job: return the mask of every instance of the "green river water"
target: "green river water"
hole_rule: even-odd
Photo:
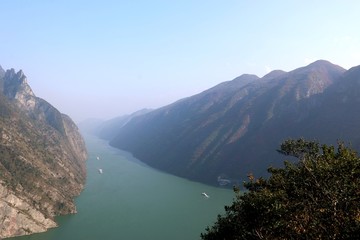
[[[121,240],[191,240],[200,239],[200,233],[204,231],[205,227],[212,224],[216,219],[217,214],[224,212],[224,205],[228,205],[232,202],[234,195],[232,190],[213,187],[194,182],[161,172],[147,166],[134,158],[128,153],[111,147],[104,141],[91,136],[85,136],[89,157],[87,163],[87,182],[84,190],[76,200],[78,214],[56,217],[59,227],[52,229],[45,233],[13,238],[10,240]],[[205,191],[210,197],[206,198],[200,194]],[[104,171],[101,175],[97,169],[101,168]]]

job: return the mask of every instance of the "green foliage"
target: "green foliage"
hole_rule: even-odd
[[[337,147],[324,145],[320,146],[318,142],[300,140],[286,140],[278,151],[283,154],[298,158],[296,164],[286,161],[283,168],[268,168],[270,175],[269,179],[255,179],[251,174],[248,181],[243,184],[248,191],[242,194],[238,190],[233,205],[225,207],[225,215],[219,215],[216,222],[213,226],[206,229],[206,233],[201,233],[201,238],[206,240],[219,239],[360,239],[360,160],[355,151],[345,146],[342,142],[338,143]]]

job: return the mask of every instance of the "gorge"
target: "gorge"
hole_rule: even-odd
[[[278,167],[283,162],[276,150],[285,139],[302,137],[330,144],[340,140],[351,142],[353,148],[360,151],[360,138],[355,130],[360,127],[360,114],[358,110],[360,99],[360,66],[348,70],[327,61],[321,60],[288,72],[279,70],[273,71],[260,78],[254,75],[244,74],[230,81],[224,82],[193,96],[188,97],[154,110],[145,109],[131,114],[106,121],[96,121],[89,123],[87,130],[108,142],[111,146],[131,153],[138,159],[149,166],[180,177],[214,186],[240,184],[249,173],[266,178],[266,169],[270,166]],[[55,216],[77,212],[73,198],[79,194],[84,187],[86,176],[85,162],[87,154],[83,138],[74,122],[43,99],[36,97],[31,89],[23,72],[12,69],[6,71],[0,69],[0,238],[41,232],[56,226]],[[132,187],[128,180],[123,187]]]

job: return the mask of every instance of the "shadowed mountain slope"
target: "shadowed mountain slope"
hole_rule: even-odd
[[[359,76],[358,72],[352,69],[348,71],[327,61],[319,60],[307,66],[288,72],[278,70],[270,73],[261,78],[251,75],[243,75],[231,81],[225,82],[194,96],[183,99],[165,107],[153,111],[147,114],[134,118],[124,126],[115,130],[119,133],[110,143],[114,146],[131,152],[139,159],[154,167],[176,175],[194,180],[212,184],[216,183],[218,176],[241,180],[245,178],[248,172],[264,175],[268,166],[282,164],[275,150],[285,138],[302,136],[319,139],[323,142],[335,141],[339,138],[346,140],[352,140],[356,138],[353,130],[360,125],[360,116],[350,120],[354,115],[346,109],[356,108],[356,100],[360,95],[352,88]],[[337,107],[342,109],[337,113]],[[337,131],[343,128],[347,130]]]

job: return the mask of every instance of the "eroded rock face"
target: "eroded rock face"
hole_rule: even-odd
[[[73,198],[81,193],[86,177],[85,161],[87,157],[85,145],[76,125],[69,117],[63,114],[43,99],[36,97],[28,84],[26,77],[22,71],[16,73],[12,68],[0,76],[1,89],[0,96],[0,238],[22,235],[45,231],[49,228],[56,227],[54,216],[58,215],[76,213],[76,209]]]
[[[16,104],[17,104],[26,108],[30,111],[34,109],[36,100],[33,92],[29,85],[28,85],[26,76],[24,74],[20,69],[20,71],[16,73],[14,69],[10,69],[12,70],[7,70],[4,77],[4,94],[10,99],[17,99]]]
[[[43,232],[50,228],[58,226],[51,218],[47,218],[43,213],[39,211],[34,208],[25,200],[18,197],[11,191],[2,184],[0,186],[0,207],[1,217],[0,221],[1,223],[0,227],[1,237],[5,238],[18,235],[23,235],[30,234],[36,232]]]

